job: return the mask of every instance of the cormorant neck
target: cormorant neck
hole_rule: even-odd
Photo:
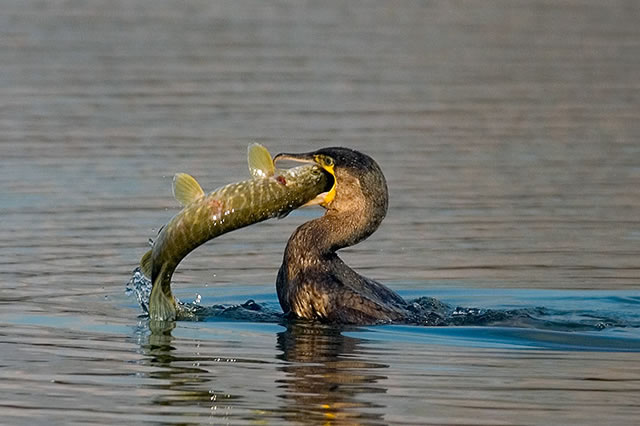
[[[337,187],[334,198],[328,205],[324,216],[301,225],[293,234],[289,240],[285,253],[285,264],[290,266],[297,265],[303,267],[306,260],[312,263],[321,258],[331,256],[339,249],[354,245],[370,236],[379,226],[386,215],[388,204],[388,191],[385,178],[378,165],[368,157],[366,166],[356,169],[345,167],[336,167],[335,172]]]
[[[377,230],[386,214],[387,204],[387,198],[382,195],[381,199],[361,203],[353,202],[342,204],[338,203],[334,206],[330,206],[325,214],[321,217],[303,224],[290,237],[285,253],[285,264],[298,263],[304,259],[316,259],[332,255],[339,249],[357,244],[367,238]]]
[[[323,256],[333,253],[342,248],[354,245],[370,236],[379,226],[379,221],[372,221],[361,211],[343,212],[332,210],[328,210],[324,216],[301,225],[293,234],[289,242],[310,255]]]

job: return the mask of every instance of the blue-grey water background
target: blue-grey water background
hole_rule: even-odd
[[[1,0],[0,17],[0,424],[288,424],[637,424],[640,411],[640,9],[636,0],[429,1],[422,2],[340,1],[70,0]],[[574,333],[542,328],[377,326],[342,328],[226,321],[180,322],[169,336],[150,335],[135,299],[124,295],[124,285],[157,229],[179,210],[170,192],[174,172],[189,172],[208,190],[247,177],[246,146],[261,142],[273,151],[306,151],[332,145],[348,146],[372,154],[386,173],[391,194],[389,214],[379,231],[363,244],[342,251],[344,259],[361,273],[384,282],[408,297],[433,296],[453,305],[503,309],[541,306],[556,310],[561,321],[615,318],[632,326]],[[181,299],[234,304],[250,298],[277,307],[273,283],[286,240],[296,226],[322,212],[306,210],[224,236],[191,254],[176,273],[174,288]]]

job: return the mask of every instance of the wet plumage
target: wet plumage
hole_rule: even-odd
[[[336,253],[339,249],[356,244],[370,236],[379,226],[386,214],[388,205],[388,192],[385,178],[380,168],[374,160],[365,154],[346,148],[326,148],[312,153],[302,154],[278,154],[274,160],[286,159],[316,163],[335,175],[335,184],[332,195],[324,206],[327,210],[323,216],[302,225],[293,233],[288,242],[276,283],[278,298],[284,312],[295,317],[333,322],[359,324],[397,321],[407,317],[407,304],[398,294],[380,283],[360,275],[344,263]]]

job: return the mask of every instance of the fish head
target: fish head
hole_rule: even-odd
[[[367,203],[378,211],[386,213],[388,202],[388,191],[384,175],[376,162],[369,156],[353,149],[341,147],[330,147],[307,153],[282,153],[275,156],[274,161],[288,160],[316,164],[332,176],[334,180],[330,190],[319,195],[315,203],[329,209],[335,209],[344,210],[358,208]]]
[[[331,177],[331,182],[328,186],[328,190],[318,195],[318,196],[304,205],[307,206],[319,205],[326,208],[332,202],[335,197],[336,191],[336,177],[334,167],[334,161],[330,156],[318,155],[317,156],[312,153],[297,154],[289,153],[280,153],[274,157],[274,162],[283,161],[291,161],[305,163],[310,163],[318,166]]]

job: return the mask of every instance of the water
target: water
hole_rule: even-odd
[[[635,424],[640,413],[639,303],[640,273],[640,86],[640,9],[634,1],[428,2],[230,2],[137,0],[132,2],[4,0],[0,20],[0,344],[0,415],[6,424],[197,424],[296,423],[434,424]],[[544,323],[445,327],[387,326],[345,328],[218,319],[179,323],[168,333],[151,335],[135,299],[124,294],[123,285],[147,247],[146,242],[180,208],[170,195],[171,176],[180,170],[196,176],[206,190],[246,178],[245,149],[250,142],[264,143],[271,151],[304,151],[341,144],[370,153],[381,165],[390,184],[390,212],[382,227],[369,240],[342,253],[345,261],[364,274],[384,282],[408,298],[433,296],[453,306],[501,310],[544,308]],[[243,303],[250,298],[277,310],[273,284],[287,238],[296,226],[320,213],[303,209],[287,217],[228,234],[190,255],[176,272],[174,287],[179,298],[205,306]],[[586,324],[597,329],[564,329],[557,324]]]

